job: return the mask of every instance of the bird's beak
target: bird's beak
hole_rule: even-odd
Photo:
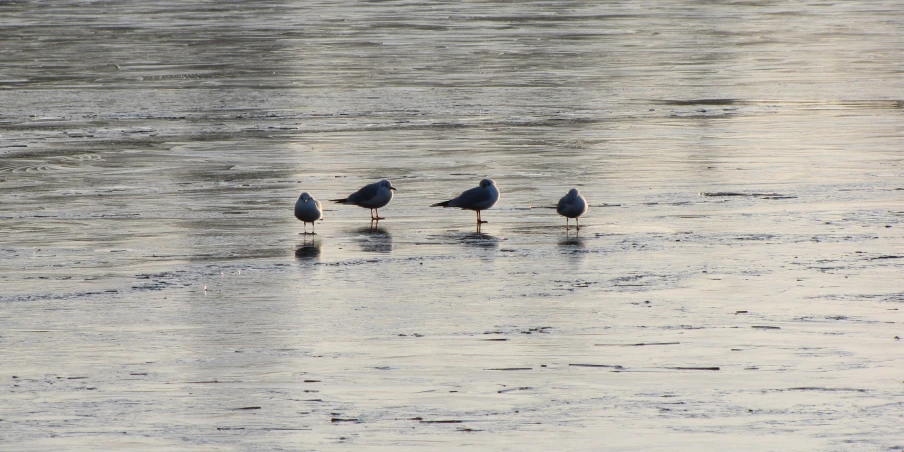
[[[396,191],[396,188],[394,187],[390,187],[390,190]]]

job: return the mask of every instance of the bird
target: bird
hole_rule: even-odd
[[[295,217],[304,223],[305,230],[303,234],[308,234],[306,230],[306,225],[308,222],[312,223],[312,236],[314,232],[313,226],[315,221],[322,220],[323,214],[322,204],[307,193],[307,192],[303,192],[295,203]]]
[[[559,200],[556,210],[561,215],[566,217],[566,231],[569,226],[569,219],[573,217],[576,221],[576,230],[580,229],[578,221],[579,217],[588,211],[589,206],[585,198],[582,196],[577,188],[572,188],[566,195]]]
[[[335,199],[330,201],[343,204],[349,204],[371,209],[371,220],[374,221],[380,220],[385,218],[380,217],[378,209],[387,205],[393,199],[393,193],[396,189],[389,180],[384,180],[364,186],[356,192],[343,199]]]
[[[500,194],[493,180],[489,179],[484,179],[480,181],[479,186],[465,191],[457,197],[450,200],[430,205],[433,207],[447,207],[460,208],[463,210],[472,210],[476,211],[478,225],[488,221],[481,220],[480,212],[490,208],[498,201]]]

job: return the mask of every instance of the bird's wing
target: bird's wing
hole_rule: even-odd
[[[371,199],[377,196],[380,186],[380,182],[366,185],[353,194],[348,197],[348,202],[357,204],[362,203],[366,203]]]
[[[454,199],[449,201],[449,207],[456,207],[467,208],[472,207],[487,201],[491,198],[489,190],[482,187],[475,187],[464,192]]]
[[[560,198],[556,208],[557,212],[561,214],[569,203],[567,201],[567,196]]]

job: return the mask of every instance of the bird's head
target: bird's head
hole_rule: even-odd
[[[392,186],[391,182],[388,180],[383,180],[380,182],[380,186],[383,187],[387,188],[394,191],[396,190],[396,188]]]
[[[308,201],[312,199],[312,197],[306,192],[301,193],[301,194],[299,199],[303,202],[307,203]]]
[[[481,180],[479,185],[481,188],[485,188],[491,186],[495,186],[495,182],[493,180],[489,179],[485,179]]]

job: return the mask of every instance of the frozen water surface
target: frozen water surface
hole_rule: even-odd
[[[752,450],[897,450],[904,447],[904,352],[904,99],[904,7],[898,2],[465,2],[446,5],[418,2],[22,2],[0,2],[0,275],[0,448],[7,450]],[[399,189],[374,229],[365,209],[328,203],[315,237],[304,237],[291,211],[301,190],[326,201],[385,177]],[[484,177],[494,178],[503,196],[477,233],[472,212],[426,207],[474,186]],[[576,186],[592,203],[578,236],[550,206]]]

